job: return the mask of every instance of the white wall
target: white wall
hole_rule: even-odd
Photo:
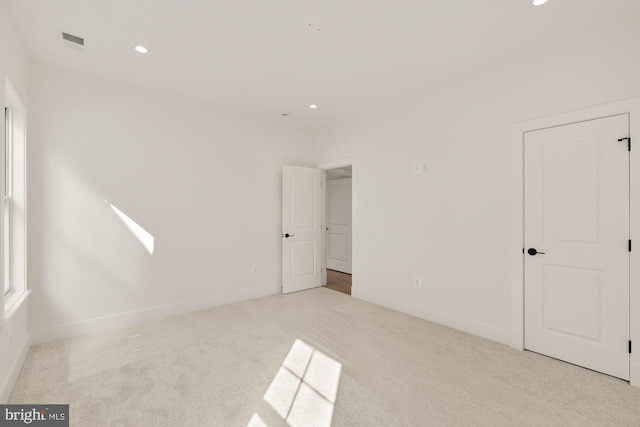
[[[406,102],[319,134],[317,140],[320,162],[354,157],[354,296],[505,343],[509,342],[510,318],[510,285],[509,281],[511,125],[516,122],[640,95],[640,30],[627,25],[518,61],[499,65],[494,69],[432,92],[419,94]],[[427,173],[414,174],[413,165],[421,160],[427,163]],[[422,276],[422,288],[413,287],[413,276]],[[361,219],[362,211],[371,213],[369,222]]]
[[[32,64],[30,75],[31,104],[30,117],[30,211],[29,272],[32,291],[30,319],[34,343],[94,331],[133,322],[278,293],[281,285],[281,164],[313,165],[310,137],[293,130],[278,116],[271,121],[233,115],[199,102],[173,98],[39,64]],[[106,199],[155,237],[155,250],[151,256],[105,203]],[[258,273],[250,274],[255,263]]]
[[[27,98],[27,87],[28,61],[25,50],[11,19],[6,0],[0,0],[0,106],[5,107],[5,78],[8,78],[24,104],[28,109]],[[22,304],[0,327],[0,403],[6,402],[26,355],[29,339],[27,317],[27,304]],[[0,135],[4,136],[4,118],[0,125]],[[0,153],[0,165],[4,165],[4,153]],[[0,169],[0,176],[4,176],[4,171]]]

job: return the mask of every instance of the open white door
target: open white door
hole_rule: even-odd
[[[321,185],[322,171],[318,169],[284,165],[283,170],[282,246],[283,264],[283,282],[282,286],[283,294],[299,291],[321,286],[321,239],[322,235],[321,218]]]
[[[351,238],[352,228],[351,224],[352,208],[352,178],[338,179],[327,181],[327,211],[326,215],[327,229],[327,268],[341,272],[351,274]]]

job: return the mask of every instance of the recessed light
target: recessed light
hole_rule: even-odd
[[[311,109],[316,109],[319,107],[315,104],[312,104],[308,107]]]
[[[544,4],[547,3],[548,0],[533,0],[533,5],[535,6],[539,6]]]
[[[283,112],[282,114],[281,112],[281,117],[288,117],[289,115],[289,113],[287,112]]]
[[[139,53],[145,54],[148,53],[148,49],[145,47],[141,45],[136,45],[134,49]]]

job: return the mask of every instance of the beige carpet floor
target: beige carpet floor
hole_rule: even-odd
[[[301,426],[640,426],[640,389],[629,386],[626,382],[529,352],[514,351],[509,347],[370,304],[327,289],[320,288],[290,295],[269,297],[128,327],[122,330],[33,346],[9,401],[13,403],[70,403],[71,426]]]

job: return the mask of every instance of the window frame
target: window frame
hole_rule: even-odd
[[[4,126],[5,142],[4,150],[0,150],[0,164],[4,169],[0,175],[0,185],[3,195],[2,200],[0,236],[1,242],[0,247],[0,278],[3,284],[0,294],[0,326],[14,314],[27,298],[30,292],[27,285],[27,140],[27,116],[26,108],[15,90],[5,75],[4,96],[5,120],[1,126]],[[8,290],[4,287],[8,284]]]
[[[6,299],[13,289],[12,282],[12,255],[11,208],[12,199],[11,195],[12,173],[12,147],[13,143],[12,138],[13,131],[12,114],[12,108],[5,106],[4,111],[5,127],[4,150],[4,176],[2,214],[2,221],[3,227],[2,231],[3,241],[3,294]]]

